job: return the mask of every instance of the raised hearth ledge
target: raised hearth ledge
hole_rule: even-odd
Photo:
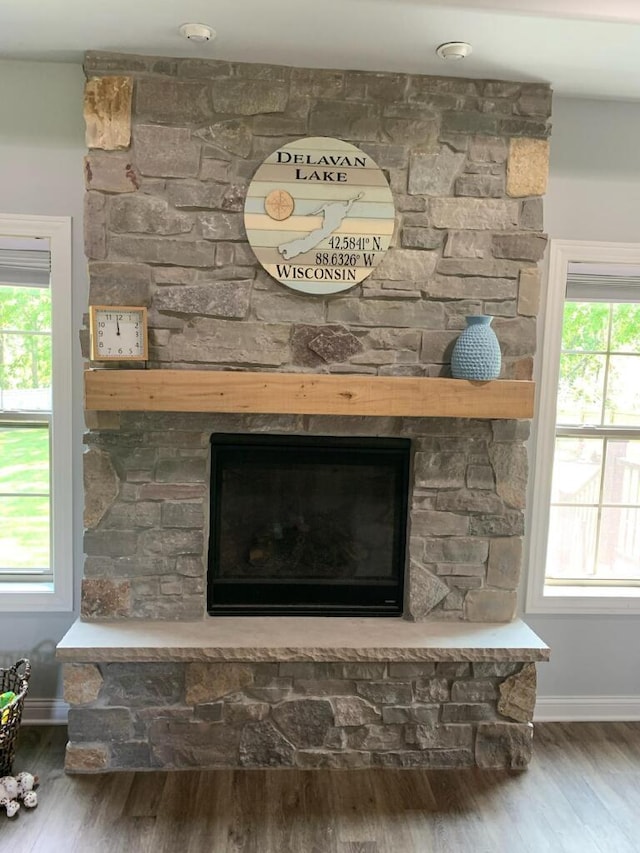
[[[276,617],[223,617],[201,622],[181,622],[134,620],[118,622],[75,622],[57,647],[57,658],[64,662],[254,661],[390,661],[394,662],[483,661],[548,661],[550,648],[520,619],[506,624],[450,623],[443,622],[417,623],[388,618]]]
[[[446,378],[308,374],[163,369],[141,370],[94,369],[85,371],[85,409],[99,411],[146,411],[275,414],[485,418],[490,419],[528,419],[533,417],[534,382],[522,380],[469,381]]]

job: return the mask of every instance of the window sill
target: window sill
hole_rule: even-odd
[[[531,597],[527,604],[526,613],[531,614],[542,613],[553,613],[576,614],[580,613],[601,614],[614,614],[629,615],[640,614],[640,587],[605,587],[559,586],[544,586],[542,593]]]
[[[69,612],[73,610],[73,602],[71,589],[59,589],[60,583],[57,590],[53,582],[43,582],[17,583],[8,582],[0,582],[0,613],[15,612]]]

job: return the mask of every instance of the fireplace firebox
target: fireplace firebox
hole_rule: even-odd
[[[210,615],[402,615],[411,441],[403,439],[214,434],[211,438],[211,485],[207,601]]]

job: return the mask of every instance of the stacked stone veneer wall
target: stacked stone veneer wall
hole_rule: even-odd
[[[86,246],[92,304],[143,304],[149,307],[151,369],[176,368],[447,376],[452,345],[470,313],[491,313],[502,348],[504,378],[531,378],[539,284],[537,265],[543,253],[542,203],[547,173],[550,91],[543,85],[309,69],[90,53],[87,58]],[[88,412],[85,461],[85,552],[81,618],[89,620],[145,618],[204,619],[210,433],[271,431],[286,434],[411,436],[413,448],[406,616],[415,619],[509,621],[515,613],[521,559],[528,423],[513,421]],[[70,705],[67,769],[78,772],[152,767],[321,766],[522,767],[529,761],[536,669],[522,660],[421,662],[149,662],[130,650],[131,662],[78,663],[65,666],[65,697]],[[358,144],[387,172],[398,214],[392,248],[369,280],[346,293],[325,298],[297,295],[271,279],[258,265],[245,239],[242,216],[244,192],[261,159],[284,143],[305,135],[332,135]]]
[[[547,86],[409,75],[313,70],[210,61],[89,54],[86,61],[87,86],[86,241],[92,303],[149,305],[150,367],[447,376],[452,345],[470,313],[491,313],[504,357],[503,377],[531,378],[539,284],[537,264],[543,254],[542,202],[547,172],[550,92]],[[527,471],[525,445],[529,425],[515,421],[88,413],[85,462],[86,524],[82,613],[84,619],[203,618],[208,498],[208,440],[213,431],[412,436],[415,453],[411,503],[407,616],[506,622],[514,616],[519,577]],[[352,141],[372,156],[388,175],[398,214],[392,248],[371,277],[349,292],[325,298],[295,294],[270,278],[257,263],[244,234],[242,212],[245,189],[261,160],[282,144],[305,135],[329,135]]]
[[[82,664],[65,666],[65,694],[71,704],[66,765],[71,772],[96,772],[120,769],[211,767],[300,767],[307,768],[416,767],[431,768],[453,767],[522,768],[530,761],[532,737],[531,719],[535,697],[535,665],[518,663],[329,663],[293,662],[271,663],[190,663]]]
[[[360,418],[122,413],[114,430],[92,430],[86,438],[90,448],[84,458],[89,529],[85,532],[85,576],[83,584],[82,613],[84,619],[131,618],[197,619],[204,617],[209,469],[208,446],[211,432],[271,431],[282,434],[411,436],[414,453],[406,613],[410,618],[467,619],[471,621],[509,621],[514,615],[521,560],[526,459],[522,442],[528,432],[527,422],[440,419]]]

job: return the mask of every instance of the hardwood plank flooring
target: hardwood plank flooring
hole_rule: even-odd
[[[389,770],[364,771],[238,770],[124,773],[95,776],[65,776],[63,766],[66,731],[63,727],[22,727],[15,770],[27,769],[40,775],[39,806],[10,820],[0,813],[0,838],[5,849],[23,853],[118,853],[132,850],[136,853],[313,853],[638,853],[640,849],[640,723],[558,723],[536,725],[533,762],[527,772],[465,770],[455,771]]]

